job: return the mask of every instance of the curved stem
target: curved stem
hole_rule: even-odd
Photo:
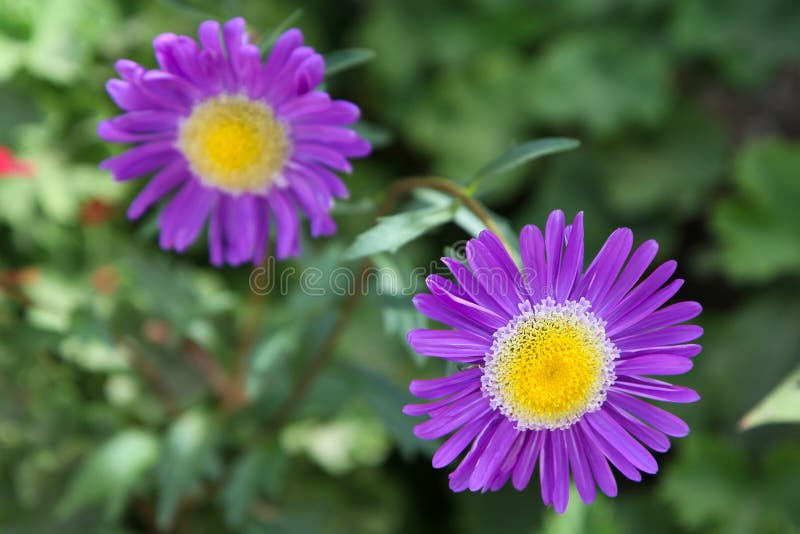
[[[506,248],[510,250],[498,226],[484,206],[470,195],[468,191],[459,185],[447,179],[436,177],[411,177],[394,182],[390,187],[386,199],[391,200],[418,188],[424,188],[435,189],[449,194],[461,203],[483,222],[486,227],[499,238]]]
[[[366,274],[372,263],[367,257],[360,264],[357,280],[356,290],[348,299],[342,312],[328,336],[324,341],[316,358],[304,370],[296,382],[289,395],[276,411],[276,415],[267,425],[268,430],[276,430],[289,420],[309,391],[320,374],[331,361],[337,344],[353,317],[364,294],[363,282]],[[399,180],[392,183],[377,214],[377,218],[387,215],[397,199],[419,188],[435,189],[447,193],[462,204],[484,223],[484,225],[498,237],[506,248],[510,250],[500,230],[485,208],[460,186],[446,179],[437,177],[412,177]]]

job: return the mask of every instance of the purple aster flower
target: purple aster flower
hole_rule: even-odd
[[[688,343],[703,334],[700,326],[680,324],[697,316],[702,310],[697,302],[680,302],[664,306],[680,288],[684,280],[669,280],[676,268],[675,260],[663,263],[640,281],[659,248],[654,240],[642,243],[628,259],[633,241],[632,231],[624,227],[613,232],[589,267],[584,270],[583,213],[578,213],[572,225],[565,226],[563,212],[554,210],[549,217],[544,234],[534,225],[525,226],[520,235],[521,271],[496,236],[487,230],[467,244],[468,267],[450,258],[443,258],[456,282],[432,274],[426,281],[431,294],[418,294],[413,301],[421,313],[452,328],[445,330],[416,329],[407,338],[417,352],[460,364],[462,370],[442,378],[412,381],[410,389],[415,396],[436,401],[404,407],[406,415],[428,415],[431,419],[415,427],[415,434],[424,440],[450,436],[433,456],[433,467],[440,468],[454,461],[469,446],[469,450],[449,477],[451,490],[496,491],[510,480],[517,490],[527,487],[538,464],[542,499],[560,513],[567,509],[571,476],[584,503],[593,502],[597,487],[608,496],[616,496],[617,488],[610,464],[631,480],[641,481],[641,472],[656,473],[658,464],[648,449],[664,453],[671,446],[668,437],[684,437],[690,429],[681,419],[643,399],[684,403],[698,400],[697,392],[649,377],[681,374],[693,367],[691,358],[701,351],[700,345]]]
[[[111,79],[107,85],[108,94],[125,113],[100,123],[97,134],[108,142],[133,143],[137,146],[100,164],[120,181],[154,174],[127,211],[130,219],[138,218],[153,204],[174,191],[159,217],[161,248],[183,251],[197,238],[207,222],[211,263],[215,265],[261,262],[266,254],[272,224],[276,241],[275,254],[280,259],[300,254],[298,208],[308,215],[312,236],[331,235],[337,227],[329,214],[334,197],[346,197],[349,191],[333,171],[351,172],[348,157],[366,156],[371,146],[346,126],[359,118],[359,109],[350,102],[331,100],[328,94],[314,89],[324,80],[324,58],[304,44],[300,30],[290,29],[279,38],[263,64],[259,49],[249,41],[242,17],[227,21],[222,29],[217,21],[203,22],[198,29],[199,44],[186,35],[162,34],[154,39],[154,50],[160,69],[148,70],[129,59],[115,63],[121,79]]]

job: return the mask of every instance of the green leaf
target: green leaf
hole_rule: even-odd
[[[369,49],[355,48],[349,48],[334,51],[329,53],[324,56],[326,68],[326,76],[329,77],[334,75],[361,65],[371,60],[375,57],[375,52]]]
[[[292,354],[298,349],[302,335],[301,323],[295,322],[282,325],[269,335],[260,340],[254,350],[250,360],[250,366],[247,377],[246,390],[248,399],[255,399],[263,392],[263,388],[268,384],[267,380],[273,370],[288,356]]]
[[[795,423],[800,422],[800,366],[789,375],[789,376],[743,417],[739,424],[740,429],[745,430],[758,426],[771,423]]]
[[[303,16],[303,8],[299,8],[295,10],[273,29],[269,35],[263,40],[259,46],[259,49],[262,54],[266,54],[270,50],[282,33],[283,33]]]
[[[146,473],[156,463],[159,447],[158,440],[148,432],[136,429],[128,429],[119,433],[104,443],[87,457],[70,483],[66,493],[58,505],[58,513],[67,518],[85,506],[97,503],[105,503],[105,516],[107,520],[118,519],[129,496],[136,488]]]
[[[739,192],[735,197],[724,200],[717,205],[713,215],[712,225],[715,233],[722,246],[722,256],[721,269],[732,279],[744,282],[763,282],[785,273],[794,273],[800,266],[800,249],[797,238],[800,234],[800,181],[800,145],[776,139],[753,141],[743,149],[737,158],[734,177]]]
[[[217,430],[212,419],[205,413],[198,411],[190,411],[180,417],[169,429],[157,475],[158,481],[157,522],[160,528],[167,529],[171,524],[175,514],[183,498],[194,489],[203,476],[216,474],[219,468],[216,452]]]
[[[276,442],[271,441],[266,444],[250,451],[236,462],[232,469],[230,479],[222,494],[222,501],[224,505],[226,523],[232,528],[241,527],[244,522],[253,503],[262,491],[268,496],[278,494],[283,477],[288,467],[286,457],[282,453]]]
[[[581,144],[578,140],[567,138],[546,138],[526,142],[516,146],[488,164],[476,174],[476,181],[481,180],[506,172],[522,165],[532,160],[551,154],[577,148]]]
[[[431,230],[452,220],[454,215],[451,205],[443,207],[428,207],[381,218],[376,226],[359,235],[354,242],[344,253],[345,259],[352,260],[382,252],[394,252],[405,244]]]

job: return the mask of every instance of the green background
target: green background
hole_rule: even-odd
[[[142,182],[118,184],[96,168],[99,161],[121,149],[102,144],[94,135],[96,123],[117,113],[103,90],[116,58],[128,57],[154,68],[151,39],[163,31],[193,35],[202,19],[244,15],[255,38],[264,38],[299,6],[289,1],[0,0],[0,141],[35,166],[35,179],[0,179],[0,533],[235,532],[727,532],[800,532],[800,434],[797,425],[768,425],[741,432],[736,424],[800,362],[800,5],[794,0],[572,0],[536,3],[528,0],[303,2],[297,24],[320,52],[355,46],[376,51],[373,61],[330,78],[326,89],[359,105],[376,151],[346,179],[352,198],[336,206],[339,233],[332,239],[305,241],[302,257],[278,264],[271,276],[288,275],[287,295],[249,296],[249,268],[209,268],[204,239],[183,257],[157,249],[157,209],[133,224],[123,214]],[[542,224],[551,208],[585,212],[588,256],[616,226],[631,227],[638,242],[655,237],[661,246],[657,260],[678,259],[682,298],[703,303],[704,350],[691,373],[674,381],[698,389],[701,402],[673,408],[693,430],[659,458],[660,472],[638,484],[620,479],[620,496],[584,507],[574,494],[568,513],[560,518],[541,504],[537,486],[483,495],[449,493],[446,472],[429,467],[435,445],[413,438],[414,419],[401,415],[409,380],[447,373],[444,365],[413,354],[402,339],[409,329],[425,324],[405,295],[370,292],[335,350],[334,359],[286,425],[276,431],[269,424],[296,377],[320,349],[346,299],[327,290],[322,297],[302,293],[296,273],[309,266],[329,274],[343,263],[343,251],[370,225],[389,182],[410,175],[439,175],[464,184],[479,168],[519,142],[544,135],[580,138],[581,149],[553,155],[484,182],[477,196],[515,230],[528,223]],[[423,289],[420,271],[468,234],[456,225],[445,225],[375,262]],[[249,361],[241,386],[249,402],[241,409],[227,408],[194,363],[193,342],[229,373],[243,352]],[[800,397],[787,395],[788,411],[800,412]],[[254,330],[252,350],[242,338]]]

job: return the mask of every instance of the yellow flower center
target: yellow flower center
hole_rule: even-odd
[[[482,388],[494,408],[498,409],[518,426],[519,430],[566,428],[576,422],[583,414],[598,409],[605,400],[606,391],[614,379],[613,362],[619,352],[606,337],[604,323],[589,311],[589,303],[584,300],[557,304],[550,298],[531,308],[528,302],[521,306],[521,314],[495,333],[495,341],[485,360]]]
[[[195,107],[189,117],[180,125],[177,145],[188,161],[193,172],[206,184],[235,193],[266,191],[273,183],[282,179],[281,172],[289,153],[289,141],[284,127],[276,118],[272,109],[264,103],[233,95],[224,95],[206,100]]]

